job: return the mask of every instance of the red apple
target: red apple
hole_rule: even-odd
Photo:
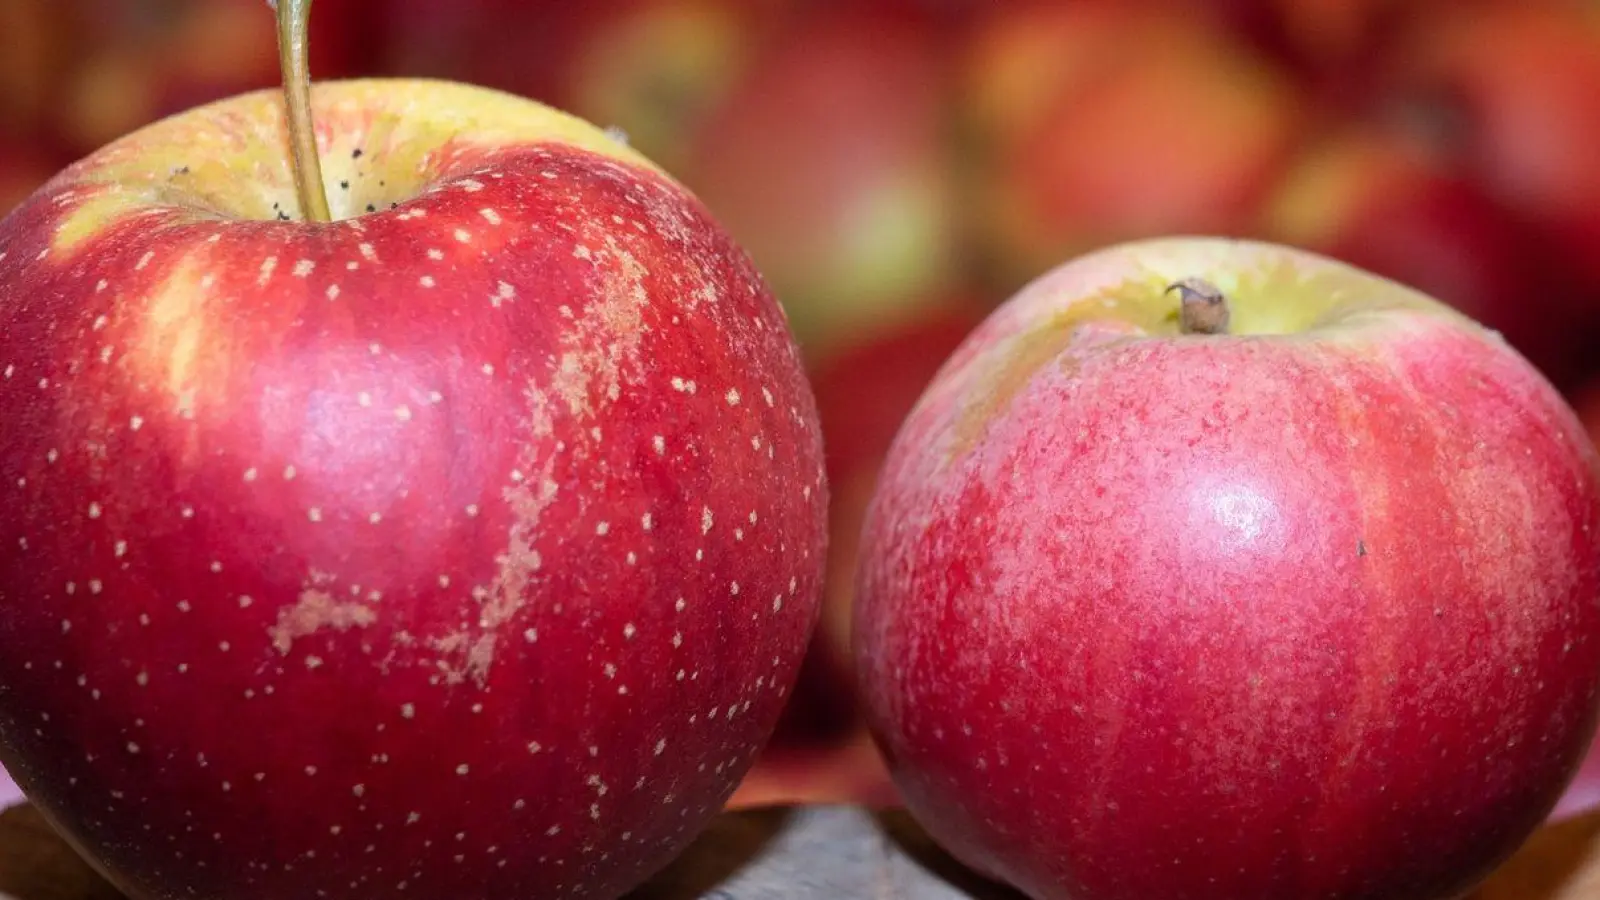
[[[1576,418],[1549,383],[1502,341],[1442,302],[1313,253],[1248,241],[1198,238],[1142,241],[1098,251],[1052,270],[1002,307],[954,354],[898,434],[865,525],[854,633],[868,719],[909,810],[955,856],[1039,900],[1453,898],[1475,885],[1537,828],[1577,768],[1593,735],[1600,693],[1600,462]]]
[[[953,162],[944,127],[948,107],[939,44],[930,30],[903,16],[842,8],[796,19],[774,39],[693,140],[682,169],[684,179],[748,249],[784,305],[799,340],[813,358],[862,333],[915,315],[929,297],[940,296],[960,275]]]
[[[930,312],[856,345],[814,366],[812,379],[823,433],[828,436],[827,472],[830,489],[830,531],[822,619],[777,730],[730,805],[817,804],[895,805],[898,801],[863,721],[850,649],[850,627],[861,525],[883,460],[900,425],[943,361],[981,321],[981,307],[963,296],[930,305]]]
[[[966,62],[966,105],[979,155],[976,189],[983,241],[1002,288],[1008,292],[1063,257],[1118,240],[1172,232],[1245,233],[1296,144],[1303,123],[1295,90],[1285,74],[1241,41],[1179,9],[1103,3],[1035,4],[1002,8],[976,36]]]
[[[1600,285],[1600,167],[1593,162],[1594,148],[1600,144],[1600,105],[1595,99],[1600,81],[1600,11],[1575,2],[1517,3],[1481,3],[1419,24],[1409,44],[1398,50],[1394,82],[1384,99],[1407,113],[1404,119],[1440,153],[1475,173],[1504,201],[1538,223]]]
[[[1561,384],[1569,382],[1586,349],[1582,330],[1572,327],[1576,292],[1564,279],[1570,274],[1544,246],[1476,182],[1419,151],[1414,145],[1387,131],[1354,124],[1330,132],[1297,159],[1267,205],[1258,233],[1271,239],[1312,249],[1404,283],[1451,305],[1502,334],[1550,378]]]
[[[379,80],[319,85],[316,133],[335,222],[300,222],[278,95],[254,92],[152,125],[68,168],[0,226],[0,500],[0,761],[61,830],[133,898],[494,897],[620,896],[674,856],[720,809],[775,724],[816,621],[826,540],[826,491],[814,402],[780,309],[749,261],[686,189],[598,130],[532,102],[459,84]]]

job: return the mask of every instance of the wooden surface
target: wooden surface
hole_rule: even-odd
[[[1019,900],[1020,895],[977,878],[949,859],[902,813],[874,814],[848,807],[812,807],[739,812],[723,815],[684,856],[628,900]],[[1600,813],[1542,829],[1472,900],[1600,900]],[[22,804],[0,813],[0,900],[118,900],[118,896],[62,843],[31,807]]]

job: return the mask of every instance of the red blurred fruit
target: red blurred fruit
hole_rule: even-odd
[[[1575,298],[1558,261],[1472,180],[1421,153],[1413,144],[1385,132],[1357,126],[1331,132],[1300,156],[1267,206],[1258,232],[1269,238],[1312,249],[1399,281],[1446,302],[1501,333],[1551,379],[1563,385],[1573,376],[1583,348],[1581,329],[1573,328]]]
[[[621,128],[633,145],[670,170],[678,170],[693,132],[731,88],[788,0],[597,0],[583,3],[517,2],[510,0],[470,0],[462,4],[441,4],[434,0],[393,0],[384,25],[393,43],[390,64],[399,70],[467,80],[533,97],[608,127]]]
[[[1109,248],[1054,269],[996,312],[953,357],[898,434],[865,527],[854,634],[869,721],[909,810],[955,856],[1041,900],[1280,900],[1442,900],[1462,895],[1523,843],[1554,805],[1592,740],[1600,694],[1600,460],[1557,391],[1497,337],[1425,295],[1324,258],[1274,245],[1215,239],[1167,239]],[[1211,285],[1232,305],[1229,334],[1180,331],[1178,305],[1215,316]]]
[[[814,401],[778,306],[746,258],[690,194],[644,160],[581,122],[503,94],[434,82],[361,81],[318,86],[318,131],[335,223],[300,222],[277,93],[251,94],[143,129],[69,169],[0,225],[0,501],[0,757],[33,801],[132,897],[214,899],[619,896],[671,859],[716,815],[773,729],[817,619],[826,541],[826,489]]]
[[[948,98],[939,45],[933,34],[907,18],[846,9],[793,20],[768,46],[695,137],[683,168],[684,179],[749,251],[783,303],[801,344],[813,357],[866,332],[916,314],[926,300],[949,289],[959,274],[952,160],[945,127]]]
[[[61,165],[51,154],[21,140],[9,140],[0,135],[0,216],[4,216],[47,181]]]
[[[67,16],[62,14],[59,0],[4,0],[0,5],[0,139],[30,139],[55,97],[55,86],[66,64],[71,48],[67,39]]]
[[[880,468],[898,428],[940,366],[982,318],[981,307],[964,297],[932,305],[928,312],[821,362],[811,374],[823,432],[827,439],[827,470],[830,487],[830,538],[821,625],[813,639],[795,689],[774,736],[733,799],[733,805],[832,803],[884,806],[898,802],[862,717],[850,649],[850,628],[861,526]]]
[[[54,127],[67,142],[86,153],[140,126],[188,108],[248,90],[276,85],[280,80],[275,25],[262,0],[75,0],[62,4],[74,30],[71,38],[76,55],[65,78]],[[354,20],[366,0],[339,0],[323,4],[309,42],[314,70],[331,78],[351,73],[360,54],[367,48],[369,22]]]
[[[1522,216],[1538,223],[1600,286],[1600,168],[1594,157],[1600,134],[1600,9],[1567,2],[1525,3],[1506,2],[1474,5],[1420,24],[1408,45],[1398,52],[1393,84],[1383,98],[1400,118],[1442,156],[1465,167]]]
[[[981,156],[976,186],[985,242],[1004,290],[1010,291],[1062,258],[1119,240],[1165,233],[1244,234],[1297,143],[1302,125],[1295,88],[1284,75],[1239,40],[1178,9],[1109,3],[1036,4],[1002,7],[977,34],[966,60],[966,106]]]

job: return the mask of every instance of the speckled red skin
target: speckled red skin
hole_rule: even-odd
[[[29,796],[134,898],[616,897],[662,866],[715,815],[774,726],[816,620],[826,536],[826,493],[813,400],[779,309],[752,266],[690,195],[649,167],[565,140],[486,146],[465,134],[424,158],[423,193],[377,213],[328,225],[216,218],[177,202],[113,218],[69,252],[45,251],[61,218],[99,194],[86,178],[158,139],[138,136],[64,173],[0,227],[0,505],[0,756]],[[374,117],[454,115],[477,98],[463,89],[367,83],[318,88],[330,182],[346,167],[368,184],[388,166]],[[265,196],[293,197],[273,141],[242,131],[228,139],[262,146]],[[502,98],[484,116],[520,115]]]
[[[988,390],[1054,319],[1142,270],[1164,279],[1291,266],[1309,279],[1296,302],[1317,303],[1314,279],[1334,263],[1261,245],[1193,240],[1138,243],[1087,256],[1044,277],[1000,309],[957,353],[898,435],[865,528],[855,634],[870,723],[910,810],[958,858],[1043,900],[1245,900],[1343,898],[1426,900],[1460,895],[1514,849],[1551,809],[1592,738],[1600,663],[1600,485],[1595,456],[1571,411],[1524,360],[1466,320],[1429,308],[1364,312],[1328,329],[1282,337],[1172,336],[1118,340],[1131,326],[1103,317],[1025,370],[1008,400]]]

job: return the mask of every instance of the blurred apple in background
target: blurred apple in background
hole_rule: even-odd
[[[1377,99],[1444,158],[1459,165],[1530,222],[1534,222],[1586,270],[1593,286],[1600,287],[1600,168],[1595,155],[1600,143],[1600,7],[1571,0],[1515,1],[1475,4],[1418,24],[1407,46],[1395,56],[1394,83]]]
[[[965,63],[965,104],[978,153],[973,210],[982,218],[984,243],[1003,294],[1065,258],[1124,239],[1171,233],[1244,234],[1298,142],[1303,124],[1299,95],[1289,78],[1238,38],[1175,6],[1094,3],[1005,5],[977,32]]]
[[[953,287],[959,275],[960,242],[947,114],[949,109],[945,68],[935,35],[915,18],[840,7],[788,21],[694,138],[681,175],[748,250],[774,288],[804,349],[813,359],[834,345],[916,313],[926,299]]]
[[[1399,137],[1373,127],[1347,126],[1325,135],[1296,160],[1265,209],[1260,231],[1271,238],[1322,252],[1407,284],[1448,303],[1502,334],[1558,384],[1570,375],[1579,343],[1563,312],[1572,297],[1561,268],[1477,183],[1434,161]]]
[[[279,80],[274,26],[262,0],[3,0],[0,4],[0,139],[31,147],[50,161],[50,171],[144,124],[186,108],[252,88],[275,85]],[[329,78],[358,71],[361,52],[371,46],[360,29],[370,6],[387,0],[337,0],[321,13],[310,45],[318,72]]]
[[[55,173],[61,166],[62,160],[48,152],[26,141],[10,138],[0,133],[0,217],[4,216]]]
[[[400,71],[460,78],[533,97],[626,133],[630,143],[671,170],[680,166],[690,134],[736,82],[767,31],[782,24],[778,14],[789,0],[600,0],[578,3],[473,0],[445,5],[433,0],[393,0],[385,26],[392,37],[387,66]]]
[[[54,84],[64,66],[69,49],[59,3],[54,0],[4,0],[0,5],[0,136],[19,138],[34,130],[48,106]]]

